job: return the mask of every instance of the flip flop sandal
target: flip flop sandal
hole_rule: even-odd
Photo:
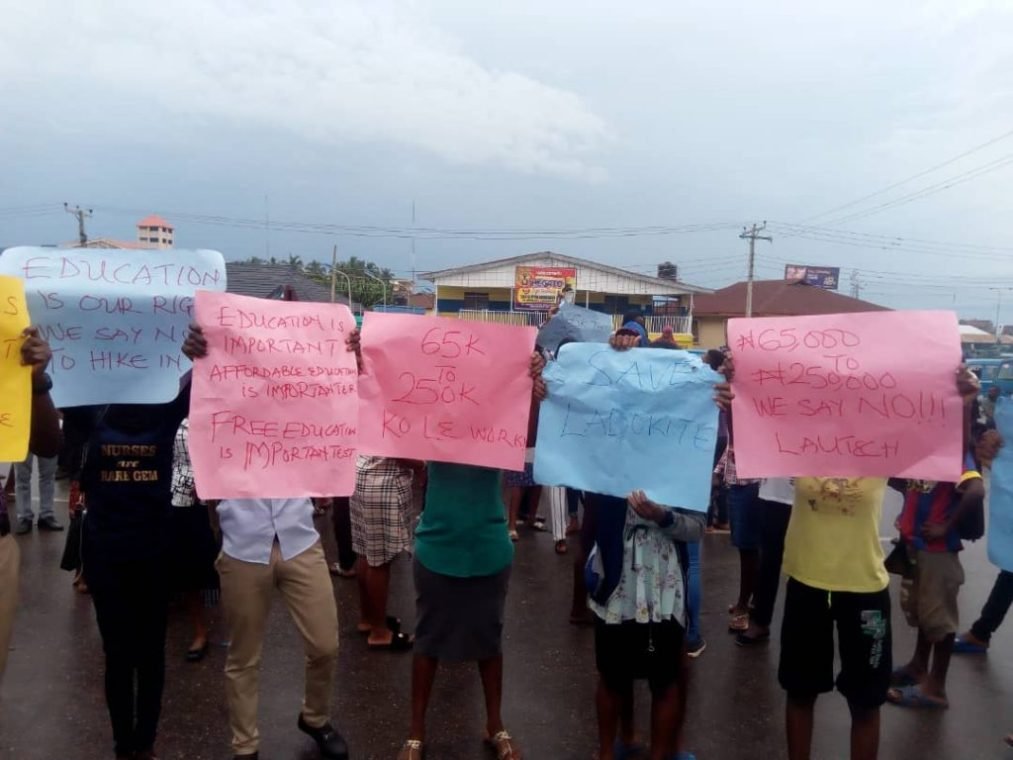
[[[933,710],[943,710],[948,708],[948,704],[926,696],[921,690],[920,686],[914,685],[897,688],[892,688],[888,691],[887,700],[893,704],[902,707]]]
[[[393,652],[404,652],[409,651],[413,648],[414,638],[405,634],[401,630],[393,633],[391,640],[386,643],[368,643],[369,650],[383,650]]]
[[[891,672],[890,683],[891,687],[900,688],[918,685],[919,680],[904,668],[897,668]]]
[[[402,625],[402,621],[398,618],[394,616],[386,616],[385,621],[387,628],[396,634],[401,631]],[[370,629],[368,628],[364,630],[357,627],[357,633],[369,635]]]
[[[740,633],[748,630],[749,624],[749,614],[742,614],[732,615],[729,619],[728,628],[729,632],[736,633]]]
[[[423,743],[419,740],[409,739],[402,746],[397,756],[397,760],[424,760],[426,753]]]
[[[988,653],[988,647],[977,644],[958,636],[955,640],[952,650],[953,654],[966,654],[983,655]]]
[[[490,750],[494,752],[497,760],[521,760],[520,752],[514,747],[512,737],[505,729],[500,731],[493,736],[485,738],[485,744]]]

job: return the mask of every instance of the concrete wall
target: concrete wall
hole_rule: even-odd
[[[698,346],[705,349],[718,348],[726,344],[726,318],[722,317],[705,317],[695,319],[696,328],[695,335]]]

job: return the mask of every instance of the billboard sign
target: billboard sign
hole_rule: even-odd
[[[828,290],[837,290],[839,286],[840,268],[800,265],[785,265],[785,279],[792,282],[801,282]]]
[[[576,286],[576,268],[531,266],[517,266],[515,270],[514,309],[520,311],[547,311],[558,304],[560,295],[566,286],[574,290]]]

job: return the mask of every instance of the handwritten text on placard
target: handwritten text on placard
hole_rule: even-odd
[[[961,464],[962,404],[955,386],[955,372],[961,358],[957,321],[953,313],[907,311],[800,317],[729,320],[728,337],[735,364],[733,432],[738,474],[744,477],[810,476],[892,476],[940,480],[959,478]]]
[[[180,377],[190,368],[180,349],[193,312],[193,294],[197,289],[224,290],[227,283],[221,253],[205,250],[161,250],[57,249],[19,247],[6,250],[0,257],[0,272],[23,279],[31,316],[54,352],[51,367],[54,401],[61,407],[109,403],[165,403],[178,395]]]
[[[199,291],[196,299],[197,319],[208,339],[209,355],[195,364],[190,417],[190,445],[198,493],[203,498],[277,498],[350,495],[354,490],[358,406],[356,357],[346,349],[345,339],[356,323],[346,305],[278,301]]]
[[[19,462],[27,457],[29,437],[31,400],[31,369],[21,364],[22,333],[29,324],[28,313],[23,285],[18,278],[0,276],[0,461]]]
[[[695,357],[683,351],[640,349],[620,352],[603,345],[573,343],[561,347],[558,360],[549,364],[544,373],[550,394],[541,404],[535,462],[535,482],[551,485],[564,485],[596,493],[622,497],[643,488],[650,498],[665,505],[705,511],[709,505],[711,476],[716,440],[718,410],[714,402],[714,385],[724,380]]]
[[[360,394],[362,398],[360,448],[367,454],[469,464],[515,470],[523,469],[532,386],[529,370],[536,329],[443,318],[369,312],[365,317],[362,330],[364,369]]]

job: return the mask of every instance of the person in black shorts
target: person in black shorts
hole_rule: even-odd
[[[878,755],[880,706],[886,701],[892,669],[889,582],[879,537],[879,524],[886,479],[868,478],[798,478],[795,482],[795,501],[786,535],[783,567],[788,579],[781,636],[779,682],[787,693],[786,723],[789,760],[810,760],[815,704],[818,695],[837,688],[847,701],[852,719],[850,760],[874,760]],[[836,625],[841,668],[834,679],[834,630]]]

